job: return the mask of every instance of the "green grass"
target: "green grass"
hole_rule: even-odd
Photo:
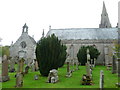
[[[118,81],[117,74],[111,74],[111,71],[106,70],[106,67],[104,66],[96,66],[93,71],[93,81],[94,85],[88,86],[90,85],[86,86],[88,85],[83,85],[79,84],[82,82],[80,82],[83,74],[86,74],[86,67],[84,66],[79,66],[79,69],[81,70],[78,70],[74,72],[73,71],[72,77],[68,78],[65,77],[66,73],[66,65],[63,66],[65,67],[60,68],[58,71],[59,78],[59,82],[54,84],[48,83],[46,83],[47,79],[47,77],[45,77],[41,76],[39,72],[31,72],[30,70],[28,74],[24,76],[24,79],[23,88],[99,88],[99,82],[100,70],[104,70],[104,88],[116,88],[115,83],[119,82]],[[17,73],[9,73],[10,79],[10,81],[4,82],[2,83],[2,87],[5,88],[14,88],[14,87],[16,83],[16,78],[13,76]],[[34,80],[34,75],[36,74],[40,75],[39,80]]]

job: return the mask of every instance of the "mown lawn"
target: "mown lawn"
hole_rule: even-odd
[[[86,86],[88,85],[83,85],[79,84],[82,82],[80,82],[83,74],[86,74],[86,67],[84,66],[79,66],[79,69],[81,70],[78,70],[74,72],[73,71],[72,77],[68,78],[65,77],[66,73],[66,65],[63,66],[65,67],[59,68],[58,72],[59,78],[59,82],[54,84],[48,83],[46,83],[47,79],[47,77],[45,77],[41,76],[38,70],[38,72],[31,72],[31,71],[30,69],[29,73],[24,76],[24,79],[23,88],[99,88],[99,84],[100,70],[103,70],[104,72],[104,88],[116,88],[115,83],[119,82],[118,81],[117,74],[111,74],[111,71],[106,70],[106,67],[104,66],[96,66],[93,71],[93,81],[94,85],[88,86],[90,85]],[[16,78],[13,76],[17,73],[9,73],[10,79],[10,81],[4,82],[2,84],[2,88],[14,88],[14,87],[16,83]],[[34,80],[34,75],[36,74],[40,75],[39,79],[40,80]]]

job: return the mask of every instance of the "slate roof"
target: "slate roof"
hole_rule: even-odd
[[[48,36],[54,33],[59,39],[64,40],[79,39],[98,39],[96,40],[103,39],[118,39],[118,31],[117,33],[118,29],[119,28],[67,28],[65,29],[50,29],[47,34],[46,36]]]

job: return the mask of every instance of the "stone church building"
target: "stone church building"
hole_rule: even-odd
[[[25,62],[26,64],[30,64],[35,58],[36,60],[35,53],[36,45],[36,41],[35,41],[33,37],[32,39],[32,37],[28,35],[28,26],[25,24],[23,27],[22,33],[18,40],[13,44],[14,43],[11,44],[10,51],[10,56],[13,58],[10,60],[14,62],[14,60],[17,60],[18,54],[18,52],[22,50],[26,51],[26,58]]]
[[[72,59],[76,61],[77,61],[77,54],[80,47],[84,45],[86,46],[89,45],[94,45],[101,53],[96,62],[97,64],[108,65],[106,64],[111,64],[112,62],[112,55],[114,43],[118,38],[118,28],[112,28],[111,24],[110,23],[108,15],[104,2],[103,3],[103,8],[101,16],[101,21],[99,25],[99,28],[73,28],[57,29],[51,29],[51,26],[46,36],[48,36],[54,33],[60,40],[61,38],[62,43],[66,45],[67,47],[67,52],[70,53],[71,51],[72,50]],[[67,60],[70,60],[70,57],[68,57]],[[72,49],[71,48],[72,46]]]
[[[110,22],[106,8],[104,2],[103,3],[103,8],[101,16],[101,21],[99,25],[99,28],[74,28],[56,29],[51,29],[51,27],[50,27],[48,32],[46,36],[46,37],[54,33],[60,40],[61,38],[62,43],[66,45],[67,47],[67,53],[72,55],[71,56],[66,59],[69,60],[72,58],[75,62],[79,61],[77,59],[77,54],[80,47],[84,45],[94,45],[101,53],[96,62],[96,64],[100,64],[104,65],[111,64],[112,62],[112,54],[113,50],[114,42],[117,41],[118,37],[118,28],[112,27]],[[35,54],[36,42],[32,37],[28,35],[28,26],[25,24],[23,27],[22,33],[18,40],[13,44],[11,45],[10,50],[10,55],[12,58],[11,62],[12,61],[16,60],[16,57],[18,57],[18,53],[19,51],[24,49],[27,53],[26,57],[26,61],[24,61],[28,64],[30,64],[30,61],[31,63],[33,59],[36,59]]]

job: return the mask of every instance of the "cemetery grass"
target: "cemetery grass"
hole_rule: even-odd
[[[115,83],[119,82],[118,81],[117,74],[112,74],[111,71],[106,70],[106,67],[104,66],[96,66],[93,71],[93,85],[81,85],[81,81],[83,73],[84,74],[86,74],[86,67],[84,66],[79,66],[79,70],[77,70],[72,73],[72,77],[68,78],[65,77],[66,73],[66,65],[62,66],[64,67],[58,69],[59,82],[58,82],[54,84],[50,83],[46,83],[47,79],[47,77],[45,77],[41,76],[39,71],[35,72],[31,72],[31,70],[29,70],[29,73],[24,76],[23,87],[21,88],[99,88],[100,71],[101,70],[105,71],[104,72],[104,88],[116,88]],[[16,83],[16,78],[14,77],[16,73],[9,73],[10,79],[10,81],[4,82],[2,84],[2,88],[14,88],[14,87]],[[37,75],[35,74],[40,75],[39,80],[34,80],[34,75]]]

